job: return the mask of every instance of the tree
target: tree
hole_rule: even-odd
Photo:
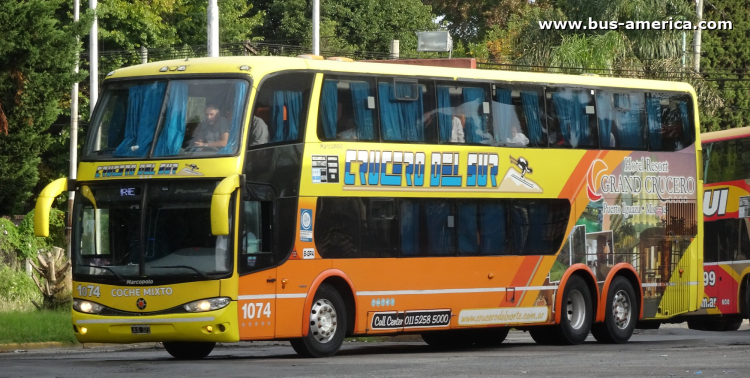
[[[23,211],[32,195],[31,191],[37,183],[40,156],[52,142],[53,138],[48,132],[50,126],[61,112],[61,102],[68,98],[72,83],[85,77],[85,73],[75,75],[73,70],[80,45],[76,40],[76,34],[82,33],[86,26],[85,20],[77,25],[58,17],[65,9],[63,0],[40,0],[12,1],[0,2],[0,58],[0,214],[11,214]]]
[[[528,6],[525,10],[511,17],[509,23],[504,27],[492,29],[487,43],[502,46],[495,51],[511,54],[512,63],[536,66],[568,67],[572,69],[557,69],[561,72],[578,74],[583,71],[619,76],[686,81],[695,86],[703,119],[707,119],[723,105],[722,100],[700,75],[690,70],[692,59],[682,48],[683,32],[679,30],[635,30],[635,22],[674,21],[694,21],[694,10],[690,3],[680,0],[559,0],[553,3],[542,2]],[[541,21],[583,21],[586,28],[541,28]],[[589,21],[617,21],[616,28],[604,23],[598,23],[596,28],[590,27]],[[692,38],[692,29],[684,33],[688,44]],[[686,62],[685,67],[681,64],[684,56]]]
[[[441,22],[449,31],[453,37],[464,43],[481,41],[492,27],[496,25],[503,25],[509,20],[511,16],[520,12],[527,0],[469,0],[461,1],[439,0],[422,0],[426,4],[432,6],[433,12],[441,18]]]
[[[339,1],[322,1],[320,7],[321,30],[320,34],[321,50],[333,53],[340,51],[352,51],[356,50],[387,53],[390,48],[390,42],[394,39],[400,40],[401,51],[416,51],[416,32],[436,29],[430,8],[417,0],[341,0]],[[261,33],[265,40],[290,44],[310,46],[312,37],[311,28],[312,1],[306,0],[269,0],[257,3],[257,9],[267,14]]]
[[[725,106],[719,109],[716,120],[706,126],[708,130],[714,130],[748,126],[748,121],[750,117],[750,86],[747,68],[750,67],[750,12],[745,1],[741,0],[713,0],[705,6],[704,19],[711,21],[732,21],[732,30],[703,30],[702,35],[702,52],[701,69],[707,77],[711,79],[725,102]]]

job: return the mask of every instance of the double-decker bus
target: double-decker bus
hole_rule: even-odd
[[[511,326],[526,329],[539,344],[577,344],[591,333],[601,342],[627,342],[639,320],[661,321],[699,308],[701,296],[702,248],[700,214],[702,187],[695,92],[685,83],[279,57],[226,57],[157,62],[116,70],[106,77],[82,153],[76,180],[58,179],[45,188],[36,204],[36,234],[47,235],[50,203],[63,190],[76,190],[73,218],[73,327],[80,342],[161,342],[173,357],[191,360],[209,355],[216,342],[286,339],[300,355],[317,357],[335,355],[346,336],[419,334],[431,345],[496,345],[504,340]]]
[[[702,133],[705,179],[703,205],[705,238],[704,239],[704,289],[705,295],[701,303],[701,310],[690,315],[688,322],[689,328],[717,331],[729,331],[736,330],[741,326],[743,319],[748,317],[750,300],[747,288],[750,277],[750,234],[748,228],[748,219],[750,212],[750,127]]]

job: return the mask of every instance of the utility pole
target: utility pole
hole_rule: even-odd
[[[694,31],[694,68],[696,72],[700,72],[700,62],[701,40],[701,29],[699,28]],[[703,10],[703,0],[696,0],[696,9],[697,21],[699,24],[702,20]]]
[[[207,11],[207,27],[208,33],[207,37],[208,49],[208,57],[219,57],[219,11],[217,3],[217,0],[209,0]]]
[[[72,86],[71,95],[70,146],[69,179],[76,179],[77,175],[77,150],[78,118],[78,97],[79,85],[76,81]],[[72,227],[72,219],[73,207],[75,196],[75,188],[69,188],[68,205],[68,214],[66,228],[67,250],[67,257],[70,262],[72,245],[71,243]],[[80,11],[80,5],[79,0],[74,0],[74,22],[78,24]],[[79,56],[76,52],[76,62],[74,68],[74,73],[78,75],[79,69]],[[80,39],[77,35],[76,39],[78,43]]]
[[[91,27],[90,40],[90,110],[90,117],[93,113],[93,111],[98,99],[98,20],[97,22],[98,17],[94,14],[94,19]],[[96,13],[97,0],[90,0],[90,8]]]
[[[312,14],[313,18],[312,23],[312,45],[313,55],[320,55],[319,44],[319,34],[320,12],[320,0],[313,0],[313,7]]]

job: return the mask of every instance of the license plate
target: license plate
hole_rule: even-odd
[[[131,330],[132,334],[150,334],[150,326],[148,325],[133,325],[135,326],[131,326]]]

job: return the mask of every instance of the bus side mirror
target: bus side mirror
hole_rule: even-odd
[[[36,202],[34,218],[34,232],[37,237],[49,237],[49,217],[52,201],[64,191],[66,191],[68,186],[68,178],[61,178],[52,182],[45,187],[40,194]]]
[[[232,193],[240,186],[240,176],[236,174],[223,179],[215,189],[212,197],[210,213],[211,215],[211,233],[216,236],[229,234],[229,205]]]

